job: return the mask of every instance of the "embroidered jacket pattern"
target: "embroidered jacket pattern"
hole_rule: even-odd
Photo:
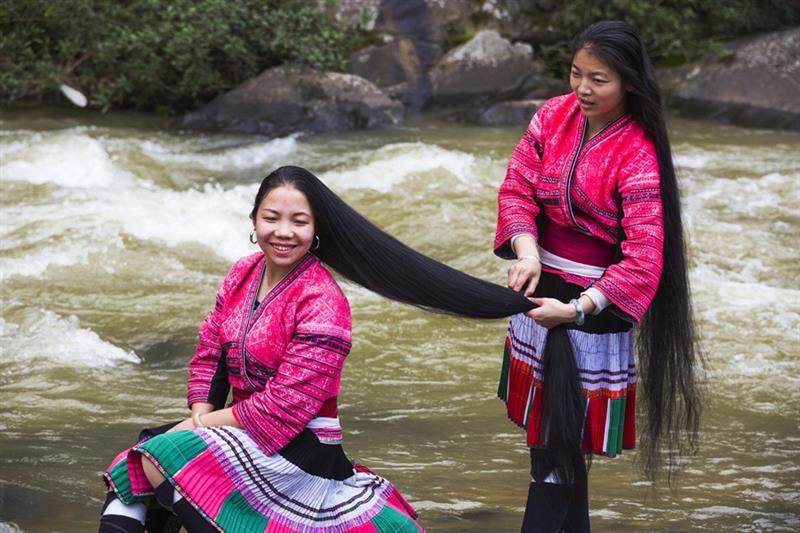
[[[189,366],[188,405],[198,402],[215,403],[221,374],[241,399],[233,404],[233,414],[252,439],[268,454],[276,453],[293,439],[318,416],[337,417],[336,398],[339,391],[343,365],[351,345],[351,316],[348,302],[330,273],[311,255],[307,256],[269,292],[258,306],[254,306],[265,265],[264,254],[259,252],[238,261],[230,270],[217,295],[215,307],[206,317],[200,329],[198,346]]]
[[[609,299],[627,319],[638,322],[642,319],[657,289],[662,269],[664,232],[658,163],[654,144],[629,114],[623,115],[584,143],[587,120],[581,113],[574,93],[550,99],[536,112],[511,157],[498,197],[498,221],[494,245],[495,254],[503,258],[514,258],[509,240],[516,235],[531,234],[538,240],[537,216],[547,217],[548,222],[571,228],[612,244],[620,243],[622,259],[607,268],[602,277],[597,280],[542,267],[557,274],[567,281],[584,287],[593,286]]]

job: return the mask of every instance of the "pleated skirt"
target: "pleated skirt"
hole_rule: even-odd
[[[574,357],[578,372],[584,410],[584,422],[581,439],[581,447],[584,452],[610,456],[635,447],[635,412],[636,378],[633,331],[630,324],[606,311],[595,317],[588,317],[583,328],[571,326],[566,331],[573,352],[563,356]],[[547,447],[541,422],[543,387],[547,386],[543,378],[543,360],[549,331],[522,313],[511,318],[504,346],[503,362],[497,395],[505,402],[509,419],[526,430],[527,444],[533,447]],[[536,296],[557,298],[562,301],[577,298],[582,288],[565,282],[553,274],[543,273]]]
[[[350,463],[340,445],[322,444],[312,432],[307,430],[277,454],[266,455],[243,430],[231,427],[214,427],[166,433],[141,441],[115,458],[104,475],[107,486],[124,502],[147,501],[153,496],[153,488],[145,477],[142,467],[143,456],[152,461],[175,488],[212,525],[221,531],[232,533],[275,532],[333,533],[338,532],[376,533],[380,532],[415,533],[423,530],[416,520],[416,513],[392,484],[363,466]]]

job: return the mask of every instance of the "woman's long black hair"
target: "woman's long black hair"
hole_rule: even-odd
[[[319,258],[342,275],[364,287],[388,298],[421,307],[474,318],[500,318],[533,309],[533,304],[519,293],[507,288],[466,274],[432,259],[408,247],[373,224],[344,202],[308,170],[294,166],[285,166],[277,169],[264,178],[256,196],[251,218],[255,217],[259,205],[268,192],[282,185],[293,187],[306,195],[312,210],[320,246],[312,251]]]
[[[578,35],[573,44],[573,54],[584,49],[621,75],[623,85],[627,90],[626,109],[641,126],[655,145],[659,167],[665,231],[663,254],[664,266],[656,294],[640,325],[638,335],[638,349],[644,425],[640,440],[643,468],[652,480],[663,463],[662,452],[667,452],[668,475],[684,453],[695,453],[701,408],[696,372],[700,357],[696,347],[678,187],[660,93],[653,66],[635,29],[622,21],[601,21],[590,26]]]

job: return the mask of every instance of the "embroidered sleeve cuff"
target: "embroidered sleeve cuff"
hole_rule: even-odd
[[[601,292],[597,288],[591,287],[581,293],[581,295],[585,295],[590,298],[595,305],[595,309],[590,313],[593,315],[597,315],[610,305],[611,301]]]
[[[195,403],[199,403],[208,402],[208,391],[200,389],[193,389],[188,392],[187,398],[187,404],[189,408]]]

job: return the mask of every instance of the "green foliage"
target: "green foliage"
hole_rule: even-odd
[[[58,84],[65,82],[83,91],[90,99],[90,105],[99,109],[127,108],[173,112],[194,108],[270,67],[285,63],[303,64],[322,69],[341,70],[351,51],[374,41],[376,36],[363,30],[346,30],[334,19],[334,0],[0,0],[0,105],[23,99],[64,101],[58,94]],[[572,57],[567,38],[598,19],[623,19],[638,28],[653,59],[663,64],[694,59],[723,40],[747,34],[800,26],[800,2],[781,0],[572,0],[559,7],[554,1],[546,10],[548,27],[565,39],[547,44],[532,43],[553,74],[562,78]],[[469,40],[490,15],[482,11],[473,15],[471,27],[446,33],[445,50]]]
[[[283,63],[303,64],[322,69],[340,70],[359,34],[340,27],[332,18],[317,10],[314,3],[301,0],[133,0],[114,2],[103,0],[0,0],[0,104],[29,97],[46,100],[56,97],[58,83],[65,82],[85,92],[95,108],[130,108],[172,112],[192,108],[235,86],[265,69]]]
[[[725,40],[744,35],[793,27],[800,24],[800,2],[781,0],[608,0],[602,3],[591,0],[571,0],[560,10],[553,14],[552,23],[567,35],[574,35],[592,23],[604,19],[623,20],[633,25],[639,31],[652,59],[663,64],[673,64],[695,59]],[[544,58],[553,73],[562,76],[566,73],[572,56],[567,41],[540,47],[539,55]]]

